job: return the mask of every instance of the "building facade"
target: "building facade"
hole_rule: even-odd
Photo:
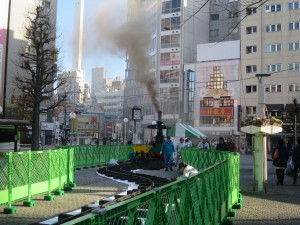
[[[297,110],[300,104],[294,104],[294,99],[299,102],[300,98],[299,59],[300,55],[299,40],[300,31],[299,26],[300,22],[300,6],[298,1],[271,0],[258,8],[259,4],[255,4],[247,8],[242,8],[247,14],[247,16],[241,23],[241,103],[243,117],[257,114],[258,79],[256,78],[256,74],[270,74],[270,76],[262,78],[264,87],[264,101],[266,105],[265,112],[267,116],[275,116],[284,120],[284,134],[288,139],[294,137],[295,128],[294,115],[297,115]]]

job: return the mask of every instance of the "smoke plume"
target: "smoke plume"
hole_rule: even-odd
[[[130,5],[130,15],[125,11],[119,11],[117,14],[111,13],[113,8],[111,1],[95,14],[96,16],[89,25],[89,31],[87,33],[89,37],[84,36],[86,50],[86,54],[93,54],[96,48],[102,51],[108,51],[120,56],[126,52],[130,61],[131,66],[134,72],[134,76],[135,80],[145,86],[151,97],[152,103],[157,113],[160,113],[160,105],[157,96],[158,87],[157,85],[157,81],[154,75],[150,73],[151,64],[150,57],[146,52],[149,48],[151,39],[150,26],[145,19],[145,13],[144,8],[142,8],[139,0],[128,0],[128,5]],[[123,19],[127,17],[127,21]]]

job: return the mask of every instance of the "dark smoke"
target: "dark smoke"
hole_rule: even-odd
[[[91,53],[97,49],[105,49],[118,55],[127,53],[130,60],[131,67],[134,71],[134,77],[136,81],[144,85],[151,96],[152,103],[157,113],[160,112],[160,106],[157,95],[158,91],[158,86],[157,81],[153,74],[150,74],[151,63],[150,58],[146,51],[149,49],[151,38],[150,28],[145,20],[145,11],[140,5],[139,0],[128,0],[130,5],[130,15],[120,13],[111,15],[109,10],[113,8],[111,0],[107,6],[103,8],[97,13],[97,17],[93,18],[93,22],[89,26],[90,31],[88,31],[89,37],[84,36],[85,42],[88,47],[87,53]],[[130,18],[126,21],[120,24],[120,18]]]

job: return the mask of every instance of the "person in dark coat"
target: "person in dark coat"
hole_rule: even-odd
[[[272,157],[273,161],[273,165],[276,167],[277,185],[283,185],[284,181],[284,173],[287,166],[287,162],[289,157],[289,155],[284,139],[280,138],[278,141],[277,145],[273,148],[271,153]],[[273,159],[274,158],[274,154],[277,148],[278,150],[279,156],[277,159]]]
[[[297,145],[294,146],[292,154],[292,159],[294,166],[293,183],[294,184],[298,183],[297,182],[298,172],[300,169],[300,137],[298,137],[297,140]]]
[[[223,151],[230,151],[228,146],[227,143],[226,144],[223,137],[220,137],[219,140],[219,142],[216,146],[216,150]]]
[[[173,154],[175,150],[174,147],[174,145],[170,137],[171,136],[167,136],[167,138],[163,143],[161,149],[161,153],[164,154],[165,171],[168,171],[169,168],[172,172],[173,157]]]

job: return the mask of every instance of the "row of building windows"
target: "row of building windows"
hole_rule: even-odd
[[[265,88],[265,92],[273,92],[271,93],[281,92],[282,88],[282,85],[266,85]],[[289,84],[288,87],[288,91],[291,92],[299,92],[300,90],[300,84]],[[257,86],[255,85],[247,85],[245,89],[245,92],[248,93],[255,93],[257,90]]]
[[[225,97],[220,97],[220,100],[218,101],[219,105],[216,105],[215,103],[215,99],[212,97],[204,97],[203,100],[200,101],[200,106],[203,107],[233,107],[234,105],[234,99],[231,98],[227,96],[223,96]]]
[[[282,30],[282,25],[280,24],[270,24],[265,26],[265,32],[278,32]],[[300,22],[298,21],[296,22],[291,22],[288,24],[289,30],[299,30],[300,28]],[[246,34],[252,34],[257,32],[257,27],[255,26],[249,26],[251,27],[246,27]]]
[[[279,44],[268,44],[264,46],[264,51],[265,53],[276,52],[280,52],[282,49],[282,45],[278,43]],[[293,43],[288,43],[288,50],[291,51],[299,51],[300,49],[300,42],[291,42]],[[256,53],[257,51],[257,46],[246,46],[246,54]]]
[[[265,8],[265,12],[267,13],[276,12],[280,12],[282,8],[281,5],[282,4],[275,4],[271,5],[266,5]],[[291,10],[295,10],[300,9],[300,2],[298,1],[294,1],[296,2],[289,2],[288,5],[288,9]],[[247,15],[251,15],[256,13],[257,12],[256,9],[258,8],[254,7],[250,7],[246,9]]]
[[[270,64],[265,66],[265,72],[271,73],[274,72],[278,72],[283,71],[283,67],[282,64]],[[300,63],[289,63],[288,66],[288,70],[291,71],[299,71],[300,69]],[[253,73],[257,72],[257,66],[255,65],[248,65],[250,66],[246,66],[246,73]]]

